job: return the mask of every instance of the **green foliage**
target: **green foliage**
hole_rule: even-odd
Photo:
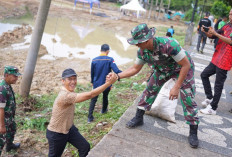
[[[185,12],[186,11],[190,9],[191,8],[193,8],[191,6],[192,0],[171,0],[171,2],[170,9],[173,10],[181,10]]]
[[[24,24],[24,23],[28,24],[32,24],[33,18],[33,13],[31,13],[31,12],[27,6],[24,7],[26,8],[22,8],[26,10],[26,13],[22,16],[19,17],[17,16],[9,19],[7,18],[1,21],[2,23],[6,23],[19,24]]]
[[[33,18],[33,15],[30,11],[28,7],[29,6],[25,6],[25,9],[27,13],[22,17],[27,18]]]
[[[47,126],[45,125],[48,124],[48,120],[46,118],[42,117],[38,117],[36,118],[25,118],[25,122],[24,120],[22,127],[24,130],[29,129],[34,129],[42,131],[45,131]]]
[[[212,5],[211,11],[215,16],[219,17],[228,16],[231,8],[231,6],[226,5],[226,4],[219,0],[215,2],[214,1],[213,7]]]
[[[230,6],[232,6],[232,1],[230,0],[220,0],[223,2],[227,5]]]
[[[57,95],[58,94],[53,94],[55,93],[48,95],[37,96],[37,98],[36,96],[37,102],[35,105],[36,108],[40,108],[41,109],[49,107],[52,107],[54,101]]]
[[[141,91],[145,89],[146,85],[145,85],[134,83],[132,87],[132,89],[136,90],[137,91]]]
[[[185,18],[183,18],[187,21],[191,21],[193,10],[194,9],[189,9],[185,14]],[[196,13],[195,12],[194,18],[194,22],[197,23],[198,23],[199,19],[200,21],[200,16]]]
[[[174,27],[175,33],[173,36],[173,38],[175,38],[183,48],[184,45],[184,43],[186,32],[186,30],[182,28]],[[156,36],[165,36],[167,31],[169,27],[157,27],[157,31]]]

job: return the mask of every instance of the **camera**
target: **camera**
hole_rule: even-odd
[[[207,27],[203,27],[204,31],[207,32],[209,31],[209,28]]]

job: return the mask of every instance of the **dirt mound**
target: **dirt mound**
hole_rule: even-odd
[[[25,35],[28,35],[32,33],[32,28],[28,25],[23,24],[21,27],[16,27],[13,31],[5,32],[0,36],[0,45],[1,47],[5,47],[11,44],[16,43],[22,41]]]
[[[19,0],[21,1],[15,0],[6,0],[8,1],[1,0],[0,3],[0,20],[8,18],[17,17],[18,17],[22,16],[26,14],[32,14],[33,17],[37,12],[38,8],[38,3],[34,1],[28,0]]]

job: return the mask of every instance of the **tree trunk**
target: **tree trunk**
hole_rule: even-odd
[[[151,0],[151,3],[149,13],[148,18],[150,18],[153,7],[153,0]]]
[[[48,14],[51,2],[51,0],[41,0],[40,3],[40,4],[37,17],[36,16],[36,21],[32,36],[29,51],[27,56],[26,63],[22,77],[22,81],[20,87],[20,95],[23,97],[28,97],[29,95],[31,84],[33,77],[35,67],[37,59],[38,52],[40,47],[42,37]]]
[[[157,19],[157,15],[156,11],[158,7],[158,0],[156,0],[155,10],[154,17],[156,19]]]
[[[163,4],[163,0],[161,0],[159,7],[159,11],[157,19],[159,19],[159,17]]]
[[[171,0],[169,0],[168,7],[168,11],[170,7]]]
[[[124,4],[123,2],[124,6],[126,4],[126,0],[124,0]]]

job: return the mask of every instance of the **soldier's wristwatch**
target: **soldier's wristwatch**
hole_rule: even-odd
[[[119,82],[120,80],[120,78],[118,74],[117,73],[118,79]]]

